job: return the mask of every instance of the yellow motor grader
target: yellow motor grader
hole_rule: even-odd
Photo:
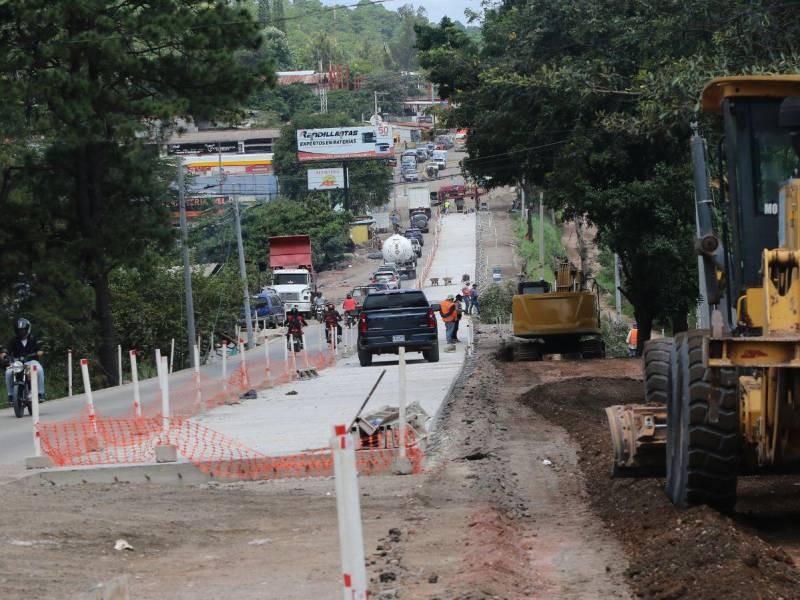
[[[614,468],[617,475],[666,465],[666,493],[679,506],[703,503],[729,510],[736,502],[737,474],[800,468],[800,174],[800,75],[723,77],[707,83],[702,95],[702,109],[721,118],[724,134],[715,171],[720,183],[718,200],[711,199],[704,139],[695,133],[691,141],[698,230],[696,246],[700,261],[701,324],[704,328],[678,334],[672,339],[651,340],[644,348],[645,404],[607,408],[614,446]]]

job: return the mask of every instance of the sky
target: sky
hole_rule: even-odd
[[[454,20],[458,20],[466,24],[466,20],[464,16],[464,9],[469,8],[480,13],[480,0],[389,0],[381,4],[390,10],[395,10],[405,4],[412,4],[416,7],[422,6],[426,9],[429,19],[434,22],[440,21],[443,16],[447,16]],[[322,0],[326,4],[333,5],[356,4],[358,0]]]

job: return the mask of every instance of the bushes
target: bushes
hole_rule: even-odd
[[[606,356],[610,358],[628,357],[628,349],[626,341],[627,335],[630,328],[627,323],[602,315],[601,318],[601,325],[602,335],[606,348]]]
[[[485,288],[479,295],[480,313],[481,322],[492,323],[499,320],[506,323],[512,311],[512,299],[516,291],[514,283],[510,281],[506,281],[498,284],[494,283]]]

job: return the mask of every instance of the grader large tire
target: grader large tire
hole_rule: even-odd
[[[674,504],[683,507],[699,504],[707,504],[724,511],[732,509],[736,501],[737,472],[741,449],[738,412],[737,375],[734,369],[708,369],[703,364],[703,342],[707,333],[702,331],[690,331],[676,335],[671,361],[672,384],[668,404],[667,471],[666,492]]]
[[[672,386],[671,365],[674,342],[674,338],[661,338],[645,342],[642,358],[643,364],[645,395],[645,403],[657,403],[668,404]]]

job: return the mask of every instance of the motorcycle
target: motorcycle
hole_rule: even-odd
[[[318,322],[322,322],[324,317],[323,318],[324,312],[324,306],[320,305],[318,305],[314,307],[314,317]]]
[[[31,371],[30,367],[25,365],[25,361],[33,357],[27,357],[23,358],[14,358],[9,361],[5,370],[10,370],[12,374],[12,389],[11,402],[16,418],[23,418],[26,407],[29,415],[32,414],[32,403],[30,381],[30,377]]]
[[[326,326],[325,329],[326,341],[328,345],[332,345],[331,338],[331,330],[335,328],[335,327]],[[342,339],[342,335],[337,335],[337,345],[341,344]],[[336,328],[337,330],[337,334],[338,332],[338,328]]]
[[[290,352],[297,353],[303,351],[303,335],[302,331],[294,331],[289,334],[287,341],[287,347]]]
[[[345,313],[345,323],[346,327],[351,328],[356,325],[356,316],[355,311],[349,311]]]

